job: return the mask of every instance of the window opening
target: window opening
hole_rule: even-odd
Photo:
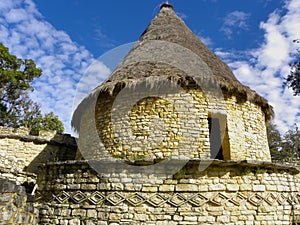
[[[210,148],[211,158],[214,159],[224,160],[222,143],[221,138],[220,122],[219,118],[208,118],[209,130]]]

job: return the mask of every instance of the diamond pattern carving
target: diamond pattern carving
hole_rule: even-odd
[[[166,202],[166,198],[163,195],[159,194],[155,194],[151,196],[150,196],[148,200],[148,203],[156,207]]]
[[[239,206],[248,199],[247,198],[245,195],[244,195],[240,193],[236,193],[233,197],[229,199],[229,202],[233,203],[234,205]]]
[[[67,201],[70,197],[70,195],[66,192],[64,191],[62,192],[55,197],[56,199],[59,203],[63,203]]]
[[[197,194],[192,196],[188,201],[195,206],[199,206],[197,207],[204,205],[205,203],[209,201],[209,199],[203,195],[199,193]]]
[[[62,204],[70,200],[70,199],[77,204],[87,201],[95,205],[104,203],[105,201],[108,202],[114,206],[118,205],[123,202],[127,202],[133,206],[139,206],[146,202],[154,207],[162,206],[165,202],[175,207],[180,207],[185,204],[189,204],[196,207],[201,207],[208,202],[218,206],[221,206],[227,202],[231,202],[236,206],[240,206],[246,202],[248,202],[255,206],[259,206],[264,203],[266,203],[271,206],[275,204],[282,205],[290,205],[299,204],[300,200],[300,193],[258,193],[252,193],[249,197],[244,193],[237,192],[232,194],[221,192],[216,194],[210,198],[206,197],[204,193],[197,193],[192,195],[188,193],[174,193],[170,192],[166,193],[156,193],[149,196],[147,193],[138,192],[132,193],[113,192],[106,196],[106,194],[96,191],[90,194],[87,194],[80,191],[71,194],[65,191],[60,192],[57,196],[50,192],[40,193],[45,202],[54,200]]]
[[[113,206],[114,204],[114,206],[119,204],[125,200],[124,196],[117,192],[113,192],[113,193],[109,195],[106,199],[109,203],[110,202]]]
[[[87,198],[85,194],[80,191],[75,192],[71,197],[72,199],[75,203],[80,203],[86,200]]]
[[[105,200],[105,196],[99,192],[97,191],[95,192],[90,196],[89,201],[93,203],[94,204],[98,204],[104,201]]]
[[[260,204],[264,199],[263,197],[256,193],[252,195],[251,195],[248,200],[251,204],[255,206],[259,206]]]
[[[135,194],[131,195],[126,199],[127,201],[128,202],[134,206],[137,206],[141,204],[146,201],[146,198],[142,195],[138,193],[133,193]]]
[[[277,200],[277,201],[280,205],[284,205],[284,203],[285,203],[287,199],[284,194],[279,194]]]
[[[274,205],[275,201],[276,203],[277,197],[276,195],[272,193],[268,193],[266,197],[265,196],[264,201],[268,203],[270,206]]]
[[[186,197],[184,195],[177,193],[171,197],[168,201],[168,202],[176,207],[178,207],[186,203],[187,201]]]
[[[228,198],[225,194],[221,193],[216,194],[214,197],[213,196],[210,200],[210,202],[216,205],[220,206],[224,204],[228,199]]]
[[[298,204],[300,204],[300,194],[298,193],[296,194],[295,194],[293,198],[295,203]]]
[[[284,197],[286,198],[288,203],[291,205],[295,204],[294,201],[294,197],[292,195],[288,195]]]

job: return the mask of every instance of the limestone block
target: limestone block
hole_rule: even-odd
[[[253,185],[253,191],[256,192],[262,192],[266,191],[266,186],[264,185]]]
[[[225,223],[226,224],[230,222],[230,217],[226,215],[220,215],[222,216],[218,216],[216,220],[218,222]]]
[[[88,211],[87,209],[87,214],[85,215],[89,218],[97,218],[97,210],[89,209]]]
[[[243,191],[251,191],[253,187],[251,186],[254,186],[250,183],[245,183],[247,184],[241,184],[240,186],[240,190]]]
[[[81,189],[84,190],[95,190],[96,188],[96,184],[81,184]]]
[[[177,184],[175,188],[175,190],[181,192],[183,191],[194,192],[198,191],[198,186],[195,184]]]
[[[80,225],[80,220],[76,218],[75,219],[71,219],[69,222],[69,225]]]
[[[199,192],[207,192],[209,188],[208,187],[209,185],[202,184],[204,185],[200,185],[198,186]]]
[[[112,220],[121,220],[122,218],[122,214],[116,213],[110,213],[109,215],[109,219]]]
[[[239,190],[239,185],[237,184],[227,184],[226,187],[227,190],[231,192],[235,192]]]
[[[184,221],[188,221],[192,222],[197,221],[198,217],[197,219],[197,216],[184,216]]]
[[[76,216],[85,217],[86,215],[86,210],[82,209],[73,209],[71,215]]]
[[[154,186],[145,186],[143,187],[142,188],[142,192],[157,192],[158,191],[158,187]]]
[[[225,191],[226,190],[226,186],[223,184],[212,184],[210,185],[209,186],[209,191]]]
[[[175,189],[175,185],[160,185],[159,187],[159,191],[162,192],[173,192]]]

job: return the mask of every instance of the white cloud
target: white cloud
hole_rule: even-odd
[[[238,29],[246,30],[248,29],[247,20],[249,19],[250,15],[250,13],[248,13],[241,11],[233,11],[225,16],[223,26],[222,24],[221,30],[230,40],[233,33],[233,29],[237,30]]]
[[[21,4],[19,3],[23,0],[17,0],[13,1],[9,0],[1,0],[0,3],[0,9],[4,11],[4,10],[8,10],[12,8],[14,8],[12,7],[16,4]]]
[[[0,40],[5,46],[9,47],[11,53],[22,58],[31,58],[35,61],[37,65],[43,69],[43,73],[41,77],[32,82],[35,90],[31,95],[34,100],[41,104],[41,108],[44,113],[52,111],[59,116],[59,118],[65,123],[66,132],[71,132],[70,123],[72,111],[73,99],[74,98],[77,84],[85,72],[88,67],[94,60],[93,56],[83,47],[73,42],[69,36],[63,31],[56,30],[53,26],[43,19],[42,15],[38,11],[32,0],[1,0],[0,5]],[[102,76],[108,75],[106,69]]]
[[[209,37],[203,36],[200,34],[197,35],[200,39],[206,46],[210,46],[213,45],[213,42],[211,38]]]
[[[27,15],[26,11],[23,9],[14,9],[10,10],[6,15],[5,18],[8,23],[17,23],[22,21],[26,19]]]
[[[181,12],[176,12],[177,16],[178,16],[183,20],[189,19],[187,18],[189,17],[185,14]]]
[[[297,28],[300,27],[300,1],[296,0],[288,0],[284,6],[286,11],[285,15],[280,15],[281,11],[277,10],[270,14],[268,20],[265,22],[261,22],[260,27],[265,32],[263,41],[259,48],[245,51],[251,59],[235,61],[236,57],[233,57],[233,53],[224,52],[219,49],[215,52],[226,61],[233,70],[238,79],[243,83],[249,86],[263,96],[268,99],[270,104],[274,106],[275,112],[275,122],[281,131],[285,132],[296,124],[300,127],[300,104],[299,97],[293,96],[291,89],[282,89],[283,79],[289,72],[289,64],[292,59],[292,54],[298,46],[292,42],[292,40],[300,37],[300,30]]]
[[[76,91],[76,94],[74,98],[74,102],[73,104],[75,110],[76,108],[81,101],[94,89],[102,82],[107,78],[107,75],[111,73],[111,71],[103,62],[99,60],[95,60],[87,69],[84,75],[78,83]]]

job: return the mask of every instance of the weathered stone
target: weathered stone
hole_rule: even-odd
[[[175,185],[160,185],[159,187],[159,191],[162,192],[173,192],[175,189]]]
[[[87,212],[86,216],[89,218],[97,218],[97,210],[87,210]]]
[[[157,192],[158,191],[158,187],[149,186],[145,186],[143,187],[142,188],[142,192]]]
[[[237,184],[227,184],[226,187],[227,190],[233,192],[235,192],[239,190],[239,185]]]
[[[87,212],[85,211],[87,210],[81,209],[73,209],[71,215],[76,216],[78,216],[85,217]]]
[[[213,184],[209,185],[209,190],[212,191],[225,191],[226,190],[226,186],[223,184]]]
[[[197,192],[198,190],[198,186],[194,184],[178,184],[175,186],[175,190],[181,192],[183,191],[187,191],[194,192],[192,191]]]
[[[11,201],[12,199],[12,195],[8,194],[0,194],[0,203],[7,202]]]
[[[80,225],[80,220],[76,218],[74,219],[69,220],[69,225]]]
[[[0,212],[0,221],[4,221],[2,222],[9,221],[12,217],[13,213],[10,211],[3,211],[5,212]]]
[[[262,192],[266,191],[266,186],[264,185],[253,185],[253,191],[256,192]]]

